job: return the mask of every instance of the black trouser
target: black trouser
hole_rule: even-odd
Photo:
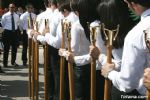
[[[25,29],[24,31],[23,29],[23,33],[21,39],[22,37],[22,43],[23,47],[22,52],[22,58],[23,64],[26,64],[27,62],[27,55],[28,41],[28,36]]]
[[[48,65],[48,90],[49,100],[53,100],[54,96],[55,95],[56,95],[55,98],[60,98],[58,97],[59,95],[58,96],[59,92],[59,70],[60,70],[59,66],[59,62],[58,49],[53,48],[55,47],[49,46],[48,47],[48,62],[49,60]],[[56,88],[56,93],[54,92],[55,90]]]
[[[146,100],[146,99],[143,95],[143,97],[136,91],[138,90],[134,90],[128,93],[122,92],[118,90],[118,89],[113,86],[112,87],[112,93],[111,94],[112,100]]]
[[[49,59],[48,62],[49,60],[48,65],[48,94],[49,100],[59,100],[60,80],[60,62],[59,58],[60,58],[58,55],[58,49],[55,48],[51,46],[48,46],[48,56],[49,54],[48,59]],[[65,81],[64,88],[64,100],[69,100],[69,90],[68,86],[69,88],[68,79],[68,71],[67,64],[68,64],[66,60],[64,63],[65,69],[64,75],[65,73],[64,81],[65,79],[64,83]]]
[[[75,89],[74,87],[75,91],[75,100],[90,100],[90,65],[85,65],[83,66],[74,66],[74,81]]]
[[[11,50],[11,64],[14,64],[16,59],[17,48],[18,44],[18,35],[17,31],[4,30],[3,37],[4,51],[3,58],[3,62],[4,66],[7,66],[8,62],[8,57],[10,46],[12,47]]]
[[[91,74],[90,69],[90,64],[82,66],[75,66],[74,69],[74,76],[75,92],[76,100],[90,100],[90,72]],[[104,90],[104,78],[105,77],[101,76],[101,74],[100,70],[97,70],[96,73],[96,100],[103,100]]]
[[[101,71],[99,70],[97,70],[96,73],[96,100],[104,100],[103,96],[104,98],[104,88],[105,78],[101,75]]]

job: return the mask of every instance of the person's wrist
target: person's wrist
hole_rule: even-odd
[[[110,73],[110,72],[114,70],[112,67],[107,73],[106,77],[104,77],[108,79],[108,77]]]

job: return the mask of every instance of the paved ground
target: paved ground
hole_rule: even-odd
[[[28,93],[28,67],[21,66],[17,67],[14,67],[10,65],[10,54],[9,56],[9,61],[8,68],[3,68],[6,73],[4,74],[0,74],[0,100],[29,100]],[[40,79],[39,84],[40,84],[39,88],[40,90],[39,93],[39,97],[40,99],[38,100],[43,100],[44,90],[43,85],[44,87],[44,83],[43,80],[44,82],[43,71],[43,58],[42,60],[43,56],[43,50],[41,46],[40,49],[40,54],[39,52],[40,56],[39,61],[40,66],[39,73],[40,74],[39,81]],[[16,62],[21,65],[22,64],[21,59],[21,52],[22,48],[19,48],[18,51],[17,55],[17,59]],[[2,61],[2,58],[1,56],[0,59]],[[3,63],[1,62],[0,61],[0,65]]]

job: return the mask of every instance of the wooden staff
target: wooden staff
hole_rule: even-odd
[[[45,80],[44,85],[44,92],[45,90],[44,96],[44,100],[48,100],[48,44],[46,43],[44,47],[44,82]],[[45,27],[47,27],[48,21],[49,20],[45,19]]]
[[[34,100],[36,93],[36,51],[35,53],[36,49],[35,46],[36,44],[34,40],[32,38],[32,65],[31,70],[32,74],[31,72],[32,76],[32,100]],[[35,20],[32,20],[31,28],[33,29],[34,28],[33,24],[34,26]],[[30,18],[30,20],[31,20],[31,19]],[[36,97],[36,99],[37,99],[37,98]]]
[[[33,39],[32,41],[32,65],[31,70],[32,74],[31,72],[32,76],[32,89],[31,87],[32,91],[32,100],[34,100],[35,90],[35,44]]]
[[[91,73],[90,86],[90,100],[95,100],[96,98],[95,99],[96,95],[96,60],[92,58],[91,59]],[[90,37],[91,43],[95,48],[96,40],[96,27],[92,27],[90,31]]]
[[[32,39],[30,37],[28,40],[29,49],[28,53],[29,52],[28,56],[29,60],[29,67],[28,65],[29,69],[29,78],[28,89],[30,100],[31,98],[31,70],[32,56]],[[30,25],[30,20],[28,18],[28,29],[30,29],[30,27],[31,23]]]
[[[32,100],[34,100],[34,79],[35,81],[34,76],[34,55],[33,57],[34,53],[34,44],[33,40],[29,38],[29,95],[31,99],[32,97]],[[33,29],[33,25],[32,27],[33,23],[33,21],[32,23],[29,17],[28,20],[28,29]]]
[[[70,96],[70,100],[75,100],[74,89],[74,81],[73,72],[73,68],[72,64],[68,62],[68,70],[69,84],[69,88]],[[71,32],[70,34],[71,30],[71,24],[69,21],[67,24],[67,31],[68,29],[67,33],[68,45],[68,51],[71,52]]]
[[[113,42],[116,38],[117,35],[119,31],[119,25],[118,25],[116,30],[110,30],[105,28],[104,24],[102,24],[102,28],[105,35],[107,42],[107,46],[106,44],[107,52],[106,50],[107,56],[107,63],[112,63],[112,46]],[[104,95],[104,100],[110,100],[110,96],[111,82],[107,79],[105,79]]]
[[[39,98],[38,91],[39,93],[39,70],[38,66],[39,60],[39,47],[38,49],[39,45],[38,41],[36,41],[35,44],[35,56],[34,54],[35,58],[35,74],[36,88],[36,100],[40,99]],[[36,22],[36,30],[38,33],[38,22]]]
[[[148,33],[145,29],[144,31],[145,35],[145,42],[148,49],[149,54],[150,52],[150,36],[149,38]],[[147,91],[146,95],[147,93],[147,97],[146,100],[150,100],[150,91]]]
[[[65,61],[64,57],[61,56],[60,59],[60,93],[59,100],[63,100],[64,98],[64,61]],[[65,44],[64,33],[64,24],[62,19],[61,21],[62,35],[61,48],[64,48],[65,47],[64,42]]]

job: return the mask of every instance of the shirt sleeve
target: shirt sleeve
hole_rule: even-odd
[[[45,44],[46,40],[45,42],[45,36],[41,35],[38,35],[37,38],[37,40],[41,42],[43,44]]]
[[[5,15],[3,15],[1,21],[2,26],[4,29],[5,23]]]
[[[72,52],[74,52],[74,54],[78,54],[76,52],[80,51],[79,50],[79,45],[81,37],[81,34],[79,33],[81,33],[79,29],[76,25],[74,25],[71,30],[71,44]]]
[[[140,80],[141,76],[143,76],[144,67],[146,60],[145,62],[146,57],[145,53],[138,48],[137,49],[135,45],[129,46],[129,43],[127,47],[126,45],[126,49],[123,53],[123,56],[121,65],[121,69],[120,72],[115,71],[111,71],[108,76],[108,78],[112,81],[113,85],[121,91],[128,92],[129,92],[135,89],[139,86],[139,78]],[[135,51],[133,52],[129,54],[128,55],[129,51]]]
[[[52,35],[49,33],[48,32],[45,36],[45,39],[47,43],[55,48],[59,49],[61,46],[61,37],[62,39],[61,30],[61,26],[58,26],[58,28],[57,32],[56,37]],[[60,24],[59,23],[59,25],[60,25]]]
[[[90,60],[91,58],[89,54],[85,55],[79,56],[75,56],[74,58],[75,64],[78,66],[82,66],[90,63]]]

